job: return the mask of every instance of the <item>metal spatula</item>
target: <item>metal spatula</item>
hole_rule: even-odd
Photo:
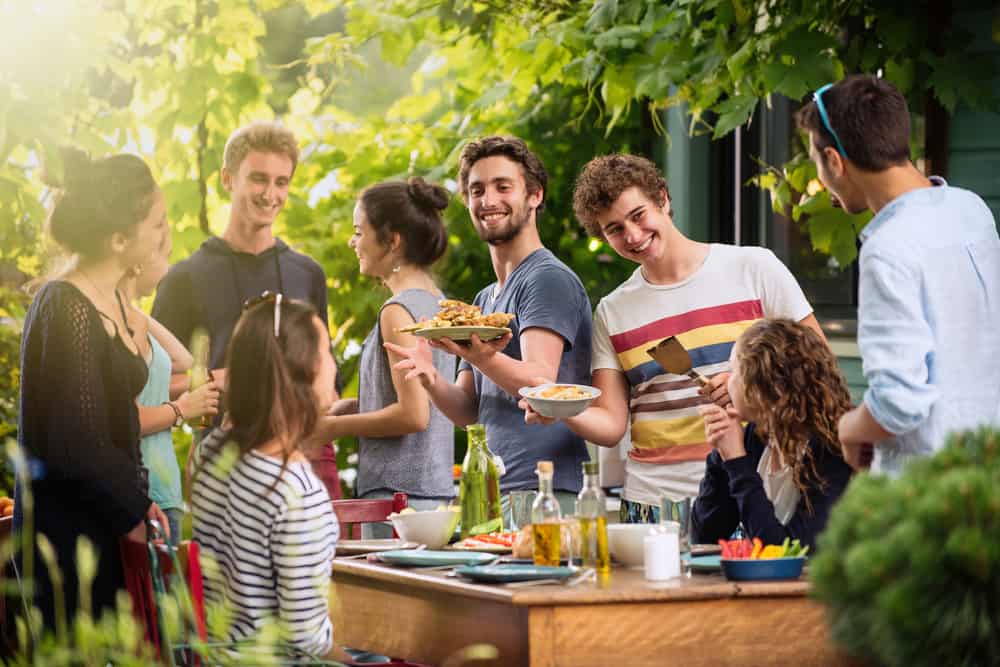
[[[703,375],[693,370],[690,356],[688,352],[675,336],[671,336],[650,349],[646,352],[670,374],[686,375],[704,385],[708,384],[708,379]]]

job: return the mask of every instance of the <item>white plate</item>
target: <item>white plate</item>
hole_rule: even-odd
[[[454,327],[441,327],[425,328],[415,331],[414,335],[430,340],[434,340],[446,337],[458,341],[465,341],[470,340],[472,333],[477,334],[482,341],[494,340],[512,331],[508,328],[504,327],[478,326],[456,326]]]

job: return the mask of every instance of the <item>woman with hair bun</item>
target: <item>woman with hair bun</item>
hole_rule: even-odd
[[[404,380],[405,372],[392,368],[399,359],[382,345],[387,341],[406,347],[415,346],[416,338],[398,330],[434,315],[443,296],[429,269],[444,254],[448,241],[441,214],[449,202],[449,192],[416,176],[408,181],[387,181],[368,187],[361,194],[354,211],[354,232],[349,244],[358,257],[360,273],[380,280],[393,294],[381,307],[376,325],[365,339],[360,364],[359,398],[353,414],[323,417],[319,430],[324,439],[356,435],[359,439],[358,496],[366,498],[386,498],[399,491],[409,494],[409,504],[417,509],[431,509],[455,496],[451,471],[454,459],[453,424],[432,405],[420,382]],[[455,362],[452,355],[436,350],[432,353],[438,373],[447,378],[454,378]],[[379,536],[379,526],[364,525],[365,537]]]
[[[35,295],[26,317],[22,341],[19,426],[18,437],[29,464],[18,473],[16,494],[22,497],[29,483],[34,502],[30,521],[23,516],[24,502],[16,501],[14,522],[25,538],[19,556],[22,575],[34,578],[36,602],[48,630],[73,617],[81,597],[76,562],[77,539],[86,538],[97,551],[96,575],[90,587],[93,615],[115,604],[116,592],[124,587],[119,538],[145,540],[145,519],[152,518],[167,526],[165,515],[149,498],[139,447],[139,424],[136,398],[147,380],[147,369],[127,320],[125,300],[116,288],[129,268],[149,261],[168,233],[163,196],[146,164],[139,157],[125,154],[94,160],[77,151],[67,150],[63,158],[65,176],[47,222],[52,238],[73,256],[75,264],[67,274],[44,283]],[[37,543],[42,535],[53,546],[62,586],[43,560]]]

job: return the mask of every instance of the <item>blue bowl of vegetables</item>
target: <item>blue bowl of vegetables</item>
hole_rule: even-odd
[[[756,559],[721,559],[720,563],[723,573],[727,579],[737,581],[768,580],[794,580],[801,576],[806,559],[804,556]]]

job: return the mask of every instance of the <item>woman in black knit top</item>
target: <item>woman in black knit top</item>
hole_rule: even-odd
[[[75,265],[64,277],[46,282],[36,294],[27,315],[22,338],[19,438],[28,465],[18,472],[14,525],[22,528],[23,548],[19,556],[21,575],[35,580],[35,603],[41,611],[46,629],[56,628],[57,613],[71,623],[80,599],[76,555],[78,538],[85,537],[97,552],[98,560],[90,598],[95,616],[114,604],[116,592],[124,586],[119,544],[121,536],[144,541],[146,516],[168,524],[157,506],[149,500],[139,447],[139,428],[136,398],[146,380],[146,367],[125,319],[123,299],[116,288],[126,270],[149,260],[168,234],[163,197],[145,163],[138,157],[123,154],[93,161],[73,150],[64,155],[65,174],[59,198],[49,217],[52,238],[74,255]],[[43,560],[37,544],[43,535],[52,545],[63,581],[61,597],[55,590],[49,564]],[[34,510],[27,516],[23,499],[30,485]]]

